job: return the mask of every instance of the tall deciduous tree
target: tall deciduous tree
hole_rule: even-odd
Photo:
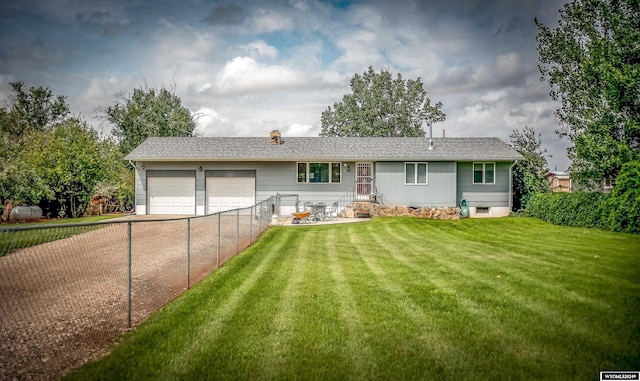
[[[70,110],[64,96],[54,94],[49,88],[39,87],[26,88],[23,82],[14,82],[10,84],[12,92],[6,101],[6,106],[0,109],[0,208],[4,208],[5,204],[12,202],[16,205],[21,203],[36,204],[42,200],[53,196],[53,192],[40,174],[38,170],[22,160],[21,155],[30,135],[36,133],[44,133],[68,117]]]
[[[5,108],[0,109],[0,127],[2,134],[0,154],[0,199],[3,205],[11,201],[15,205],[23,203],[38,204],[44,207],[47,214],[54,216],[67,216],[76,217],[83,214],[98,182],[114,178],[121,179],[125,173],[132,179],[124,179],[120,185],[116,180],[117,192],[128,194],[133,178],[125,166],[122,154],[111,139],[102,139],[94,129],[81,119],[69,116],[69,109],[64,96],[54,96],[50,89],[41,87],[32,87],[26,90],[22,82],[11,83],[12,91]]]
[[[96,184],[105,177],[105,166],[111,150],[116,148],[107,141],[101,140],[97,132],[83,121],[76,118],[70,118],[45,131],[37,131],[30,134],[18,158],[34,170],[49,188],[48,198],[44,203],[47,211],[55,215],[77,217],[83,214],[92,195]]]
[[[152,88],[142,89],[137,88],[128,96],[123,93],[116,94],[116,104],[99,110],[100,116],[109,123],[113,125],[112,134],[116,137],[121,151],[126,155],[148,137],[155,136],[181,136],[185,137],[198,135],[196,116],[183,106],[181,100],[173,91],[163,87],[159,89]]]
[[[522,155],[525,159],[516,163],[513,169],[513,209],[517,211],[525,207],[530,198],[536,193],[548,191],[548,185],[544,179],[544,175],[548,170],[548,164],[545,157],[547,150],[542,148],[541,137],[540,133],[536,134],[532,127],[526,126],[521,130],[514,130],[509,136],[509,144]]]
[[[8,100],[8,105],[0,114],[0,126],[5,140],[19,140],[22,135],[30,131],[41,131],[54,125],[64,120],[69,114],[70,110],[65,97],[60,95],[54,96],[53,92],[48,88],[42,87],[32,87],[26,89],[23,82],[14,82],[10,84],[12,92]]]
[[[556,113],[563,126],[558,133],[569,138],[574,144],[569,150],[572,177],[582,183],[598,183],[615,178],[625,162],[640,159],[640,2],[636,0],[575,0],[561,9],[559,25],[553,30],[537,21],[540,67],[543,79],[548,81],[551,86],[551,96],[562,103]]]
[[[378,74],[370,67],[362,75],[356,74],[351,78],[350,83],[352,93],[344,95],[342,101],[335,103],[322,113],[321,122],[321,136],[351,136],[358,137],[371,136],[376,137],[399,136],[424,136],[425,132],[422,126],[423,122],[432,123],[445,120],[446,116],[442,111],[442,103],[431,104],[431,100],[427,96],[420,78],[416,80],[404,80],[399,73],[394,80],[391,72],[387,70],[381,70]]]

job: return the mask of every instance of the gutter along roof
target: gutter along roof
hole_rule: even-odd
[[[164,161],[481,161],[508,161],[519,160],[523,158],[518,152],[498,138],[433,138],[433,150],[429,150],[429,138],[403,137],[282,137],[282,144],[275,144],[267,137],[150,137],[124,158],[129,160]]]

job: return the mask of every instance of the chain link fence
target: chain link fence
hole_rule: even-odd
[[[82,224],[0,227],[0,380],[42,379],[47,380],[59,378],[69,369],[100,357],[122,332],[137,325],[152,313],[203,279],[214,270],[255,241],[269,226],[274,205],[274,197],[250,207],[203,216],[162,220],[149,220],[130,218]]]

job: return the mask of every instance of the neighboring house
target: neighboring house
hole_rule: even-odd
[[[573,186],[571,178],[569,173],[562,172],[556,171],[550,171],[544,175],[545,179],[549,182],[550,188],[553,192],[570,192],[573,190]]]
[[[391,137],[282,137],[275,130],[270,137],[151,137],[125,157],[135,166],[135,205],[137,214],[192,214],[201,215],[250,206],[277,194],[297,194],[300,201],[323,202],[330,205],[339,200],[374,200],[380,204],[415,207],[455,207],[463,198],[467,200],[471,217],[508,215],[511,209],[511,166],[523,156],[497,138],[433,138]],[[275,213],[288,214],[294,211],[292,205]]]

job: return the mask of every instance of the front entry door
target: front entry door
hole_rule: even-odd
[[[356,163],[356,200],[364,200],[369,201],[370,197],[373,193],[373,163]]]

